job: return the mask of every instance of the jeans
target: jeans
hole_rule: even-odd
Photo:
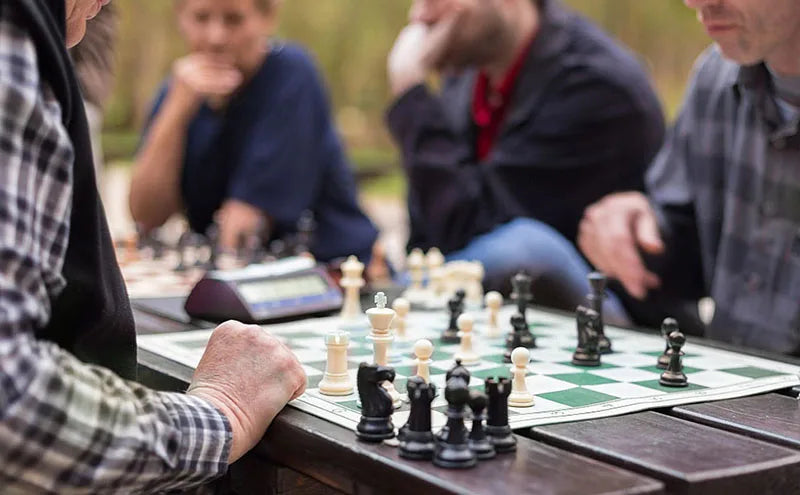
[[[481,262],[485,270],[484,284],[487,289],[502,290],[509,287],[511,276],[523,270],[533,277],[533,302],[573,312],[579,304],[587,305],[586,295],[591,291],[587,278],[591,269],[572,243],[550,226],[539,221],[527,218],[518,218],[474,239],[464,248],[446,256],[447,261],[464,260]],[[618,325],[630,325],[630,319],[620,301],[614,294],[607,291],[603,309],[604,322]]]

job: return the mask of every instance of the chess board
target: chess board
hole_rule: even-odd
[[[590,368],[571,365],[571,358],[576,342],[575,318],[529,309],[528,318],[538,346],[532,350],[526,381],[529,389],[535,396],[535,406],[526,408],[509,407],[509,423],[513,429],[555,423],[599,418],[656,408],[739,397],[800,385],[799,367],[695,344],[690,337],[685,346],[684,369],[690,384],[685,388],[671,388],[658,385],[661,370],[654,365],[666,346],[663,338],[655,332],[647,334],[606,326],[606,333],[612,341],[614,353],[602,356],[602,366]],[[366,320],[345,325],[336,316],[268,326],[270,331],[284,340],[299,358],[308,376],[306,393],[289,405],[354,430],[361,416],[356,393],[341,398],[321,395],[317,387],[324,374],[327,356],[323,338],[327,332],[344,328],[351,333],[348,357],[350,371],[354,384],[358,363],[372,360],[372,345],[367,339],[368,325]],[[436,384],[439,394],[432,404],[432,422],[435,429],[445,424],[447,404],[443,396],[445,373],[453,364],[453,357],[460,345],[441,345],[438,338],[448,323],[447,314],[440,312],[412,312],[407,319],[407,339],[393,341],[389,363],[396,371],[395,387],[404,393],[407,377],[415,375],[415,360],[411,351],[417,339],[428,338],[435,346],[431,367],[431,382]],[[139,336],[140,347],[193,368],[197,366],[212,330],[198,330],[179,333]],[[510,376],[510,364],[503,363],[504,338],[485,339],[486,314],[475,312],[474,348],[481,356],[480,362],[471,368],[470,389],[483,390],[486,377]],[[409,416],[408,401],[392,415],[395,426],[402,426]],[[503,307],[500,313],[500,322],[508,322],[515,308]]]

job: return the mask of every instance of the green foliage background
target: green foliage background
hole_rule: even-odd
[[[285,0],[282,8],[279,35],[303,45],[314,55],[327,82],[339,127],[347,142],[357,165],[363,166],[395,160],[392,145],[383,127],[383,113],[389,101],[385,72],[385,60],[396,35],[405,23],[410,0]],[[175,29],[172,0],[115,0],[121,11],[121,28],[118,48],[117,83],[113,98],[107,110],[105,147],[114,158],[129,155],[136,142],[136,136],[156,87],[168,71],[172,60],[185,51]],[[564,0],[567,4],[590,17],[638,54],[649,71],[670,117],[677,111],[693,61],[709,42],[692,11],[676,0]]]

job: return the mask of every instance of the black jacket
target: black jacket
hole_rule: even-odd
[[[665,126],[660,105],[642,68],[632,56],[585,19],[563,9],[556,0],[543,1],[540,31],[533,43],[511,97],[509,109],[490,155],[483,162],[477,162],[471,106],[477,70],[471,70],[447,80],[440,96],[433,95],[425,86],[416,86],[400,97],[388,111],[388,124],[401,150],[409,182],[408,205],[411,223],[410,247],[437,247],[447,253],[464,247],[471,239],[517,217],[530,217],[546,222],[574,243],[580,218],[587,206],[611,192],[643,189],[644,171],[662,143]]]
[[[135,378],[136,368],[136,350],[133,318],[123,281],[118,267],[105,216],[96,185],[88,127],[79,87],[65,48],[65,4],[63,0],[2,0],[2,8],[18,9],[28,21],[28,32],[35,44],[41,78],[50,85],[58,100],[62,111],[62,121],[69,134],[74,148],[73,193],[69,239],[63,271],[67,284],[61,294],[52,301],[52,316],[46,327],[37,329],[37,337],[54,342],[86,362],[102,365],[129,379]]]

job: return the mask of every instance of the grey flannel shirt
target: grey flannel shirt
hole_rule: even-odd
[[[751,347],[787,353],[800,351],[800,137],[798,119],[786,121],[777,107],[768,70],[764,65],[742,67],[723,59],[717,48],[711,48],[699,59],[684,107],[662,151],[647,174],[648,189],[653,202],[663,214],[665,232],[674,231],[671,224],[688,212],[697,235],[683,233],[681,238],[668,240],[668,249],[673,249],[672,258],[691,266],[690,258],[700,256],[704,291],[716,301],[716,313],[707,331],[708,337]],[[687,294],[696,288],[685,287]]]
[[[61,111],[49,87],[40,81],[34,45],[6,8],[0,18],[0,493],[149,493],[192,486],[220,475],[226,470],[231,440],[231,428],[224,415],[205,401],[181,394],[158,393],[122,379],[104,368],[86,365],[56,345],[34,339],[34,329],[44,325],[50,316],[50,300],[66,285],[61,273],[67,245],[72,194],[72,145],[61,123]]]

